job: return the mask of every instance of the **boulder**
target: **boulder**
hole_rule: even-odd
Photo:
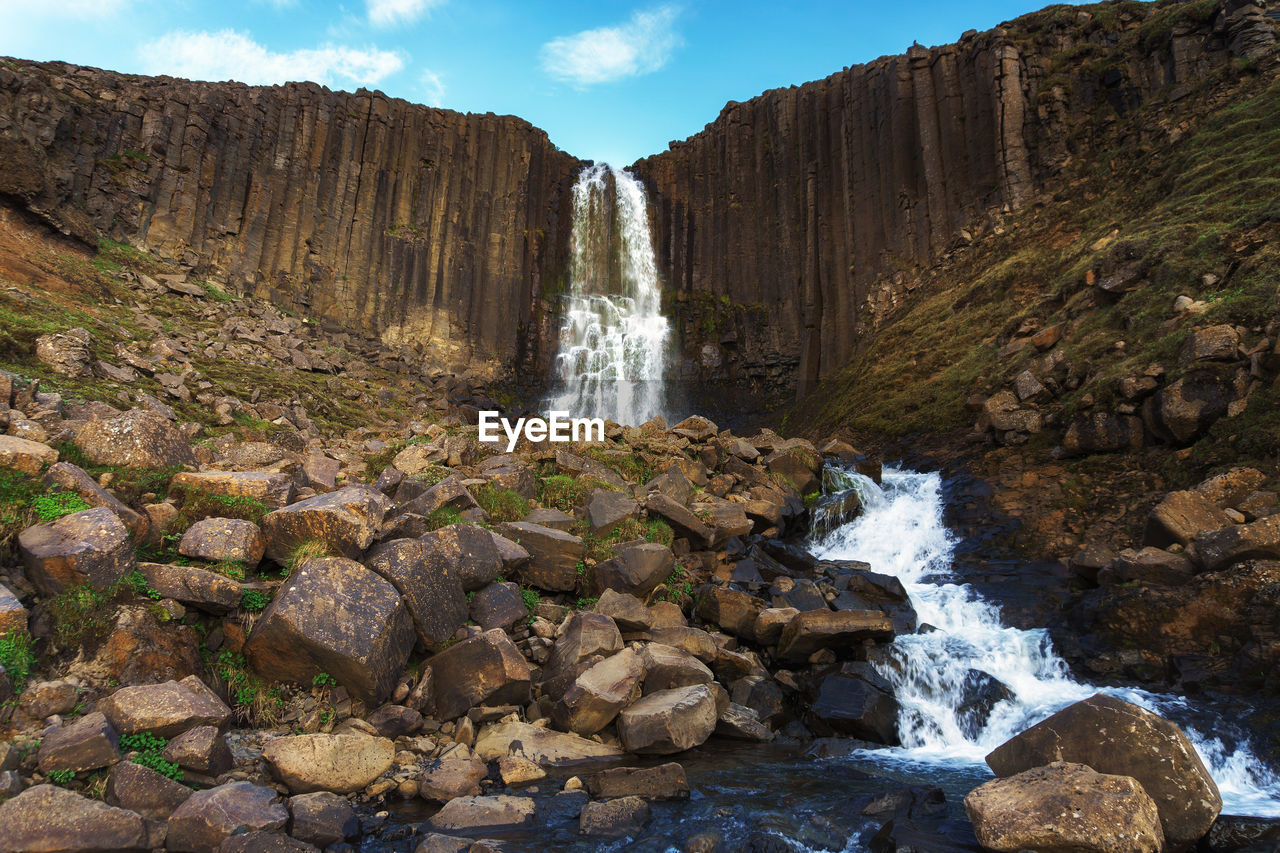
[[[340,558],[314,558],[295,570],[257,621],[244,650],[253,669],[267,679],[307,684],[320,672],[328,673],[360,700],[373,705],[389,696],[413,646],[413,622],[402,599],[392,585],[357,562]]]
[[[531,560],[521,571],[521,578],[526,584],[550,591],[573,591],[577,588],[579,566],[585,555],[585,546],[580,538],[569,533],[540,525],[523,522],[514,522],[497,525],[496,530],[499,534],[515,542],[530,553]]]
[[[800,612],[796,607],[784,607],[782,608],[764,608],[758,615],[753,629],[755,642],[763,646],[773,646],[777,644],[783,630]]]
[[[36,478],[46,466],[56,463],[59,457],[58,451],[42,443],[15,436],[0,434],[0,469],[13,471]]]
[[[403,736],[412,734],[420,730],[424,719],[419,711],[406,706],[392,704],[386,705],[369,715],[366,721],[383,737],[394,739]]]
[[[624,649],[618,653],[604,659],[583,672],[564,692],[554,706],[551,715],[553,723],[561,729],[584,735],[593,735],[612,722],[620,710],[639,695],[640,684],[645,675],[642,657],[630,649]]]
[[[1208,479],[1196,486],[1195,491],[1208,499],[1219,507],[1237,507],[1251,495],[1261,488],[1268,478],[1264,473],[1254,468],[1237,467]]]
[[[526,704],[530,701],[531,675],[527,662],[507,635],[500,629],[494,629],[456,644],[438,653],[428,660],[427,665],[432,675],[435,695],[435,716],[445,720],[459,717],[476,705]]]
[[[290,504],[293,498],[295,487],[293,479],[288,474],[260,471],[239,471],[235,472],[181,472],[175,475],[170,486],[171,493],[183,494],[200,493],[231,499],[240,498],[255,501],[273,509],[278,509]]]
[[[590,802],[584,805],[580,813],[579,830],[582,835],[590,837],[613,838],[637,835],[648,821],[650,809],[646,801],[633,795],[603,802]]]
[[[551,507],[535,507],[521,521],[525,523],[538,525],[567,532],[575,523],[574,517],[558,509]]]
[[[845,651],[861,646],[865,640],[891,640],[894,635],[892,619],[878,611],[856,610],[835,611],[814,610],[798,614],[784,628],[779,637],[777,649],[779,657],[792,660],[804,660],[820,648]]]
[[[628,751],[641,754],[672,754],[698,746],[707,740],[715,729],[718,717],[716,695],[710,685],[700,684],[681,688],[650,693],[621,712],[618,717],[618,731],[621,742]]]
[[[124,505],[112,494],[103,488],[84,470],[68,462],[59,462],[48,469],[42,481],[50,489],[59,489],[79,495],[89,506],[107,508],[117,515],[129,530],[135,542],[142,542],[149,532],[150,523],[147,517]],[[0,451],[0,467],[3,467],[3,451]]]
[[[488,768],[484,761],[472,755],[456,752],[439,757],[430,763],[419,779],[419,794],[423,799],[445,803],[458,797],[479,795],[481,791],[480,783],[488,774]]]
[[[390,510],[388,517],[394,519],[406,514],[413,514],[428,518],[436,511],[445,507],[450,507],[460,512],[475,509],[478,505],[468,489],[456,475],[451,475],[408,500],[405,499],[411,488],[418,485],[413,479],[407,479],[397,491],[396,497],[401,503]]]
[[[193,794],[192,789],[149,768],[131,761],[122,761],[113,766],[108,776],[103,798],[106,803],[135,812],[149,820],[164,821]]]
[[[625,767],[609,768],[590,775],[586,780],[586,786],[592,797],[599,799],[612,799],[622,797],[635,796],[649,800],[666,800],[687,799],[691,794],[684,768],[679,763],[669,762],[661,765],[650,767]]]
[[[600,595],[593,612],[609,617],[622,632],[644,632],[653,626],[653,614],[639,599],[631,595],[617,592],[612,589],[605,589]]]
[[[624,548],[615,557],[600,563],[594,568],[593,579],[594,587],[600,591],[609,590],[632,595],[642,599],[646,597],[670,576],[675,567],[674,555],[669,547],[656,543],[644,543]]]
[[[1047,853],[1161,853],[1165,848],[1157,807],[1138,781],[1130,777],[1098,773],[1081,763],[1056,762],[995,780],[974,789],[965,799],[965,808],[983,849],[1013,853],[1027,849]]]
[[[750,675],[739,679],[730,684],[730,697],[732,702],[754,710],[759,720],[765,725],[774,726],[783,721],[786,715],[783,693],[777,683],[767,676]]]
[[[41,783],[0,804],[0,827],[4,828],[0,848],[9,851],[82,851],[126,851],[151,849],[143,818],[134,812],[104,804],[56,786]]]
[[[49,367],[54,373],[71,378],[91,377],[93,373],[92,337],[88,331],[82,328],[73,328],[64,333],[53,333],[41,335],[35,340],[35,354],[37,359]]]
[[[119,761],[118,734],[102,713],[96,711],[68,725],[55,729],[46,735],[41,742],[38,754],[38,763],[41,773],[47,775],[51,772],[68,770],[78,772],[106,767]]]
[[[498,772],[503,784],[509,787],[522,786],[546,778],[547,774],[537,763],[521,755],[507,755],[499,758],[497,762]]]
[[[1145,547],[1139,551],[1125,549],[1106,567],[1098,573],[1097,582],[1105,586],[1134,582],[1150,585],[1178,586],[1187,582],[1194,576],[1196,567],[1187,557],[1152,547]]]
[[[687,626],[673,626],[669,627],[655,627],[649,633],[653,643],[672,647],[688,653],[705,663],[710,664],[715,662],[719,655],[719,648],[710,634],[700,629]]]
[[[1195,327],[1186,339],[1179,356],[1179,363],[1185,366],[1197,361],[1233,360],[1237,357],[1240,341],[1236,328],[1229,324],[1221,324],[1207,327]]]
[[[290,818],[287,810],[277,799],[278,795],[273,789],[256,785],[246,781],[237,781],[194,793],[170,815],[167,825],[166,849],[183,853],[215,853],[223,842],[232,836],[258,831],[282,831]]]
[[[1180,446],[1189,444],[1204,435],[1213,424],[1226,413],[1234,395],[1231,384],[1211,370],[1193,370],[1148,398],[1143,405],[1142,415],[1147,428],[1161,439]]]
[[[367,486],[350,486],[313,497],[274,511],[264,516],[262,525],[266,540],[266,556],[283,566],[298,546],[309,541],[323,541],[332,551],[357,560],[374,540],[391,503],[386,496]]]
[[[97,590],[106,590],[136,566],[132,544],[128,530],[115,513],[106,508],[95,508],[71,514],[50,522],[29,527],[19,533],[18,544],[28,578],[43,594],[51,596],[77,585],[87,584]]]
[[[231,716],[231,709],[197,677],[189,676],[179,681],[123,687],[99,702],[98,707],[119,734],[124,735],[149,732],[163,738],[171,738],[197,726],[222,727]]]
[[[437,575],[457,577],[464,591],[475,591],[487,586],[502,574],[512,559],[528,558],[528,554],[513,543],[483,528],[469,524],[454,524],[419,537],[427,567]],[[504,554],[504,545],[520,550],[520,554]]]
[[[820,454],[810,448],[796,446],[780,450],[764,458],[764,465],[769,472],[781,477],[801,495],[809,494],[819,488],[822,466],[822,459]]]
[[[893,695],[893,687],[866,662],[847,662],[820,678],[811,709],[817,731],[829,729],[822,734],[837,733],[888,745],[899,744],[898,721],[899,706]]]
[[[769,727],[761,722],[755,710],[732,702],[720,714],[716,728],[716,734],[726,738],[756,742],[767,742],[773,740],[774,734]]]
[[[196,522],[183,534],[178,547],[179,553],[185,556],[212,562],[231,561],[244,563],[249,568],[255,568],[263,557],[265,550],[265,540],[263,532],[257,524],[247,520],[220,518],[207,518]]]
[[[626,520],[637,518],[639,514],[639,503],[626,494],[606,489],[595,489],[586,504],[586,519],[594,534],[599,537],[607,536]]]
[[[243,596],[243,589],[240,583],[222,574],[189,566],[149,563],[140,563],[138,567],[150,586],[164,598],[169,598],[211,613],[220,614],[232,612],[240,607]]]
[[[360,822],[350,802],[344,797],[328,792],[315,792],[290,796],[287,805],[291,818],[289,826],[290,835],[300,841],[323,849],[357,837],[360,833]]]
[[[0,584],[0,638],[14,632],[26,633],[28,629],[28,612],[15,595],[4,585]]]
[[[531,798],[506,795],[461,797],[452,800],[426,822],[432,827],[445,832],[464,832],[471,834],[482,832],[512,831],[533,826],[535,821],[535,804]]]
[[[450,559],[436,555],[435,549],[416,539],[398,539],[375,548],[364,565],[389,583],[401,594],[410,614],[418,636],[425,645],[435,646],[449,640],[468,618],[468,604],[460,579]]]
[[[167,611],[151,602],[145,605],[122,605],[106,619],[106,635],[97,646],[91,658],[83,664],[86,670],[103,679],[113,679],[122,685],[153,684],[163,681],[184,679],[204,670],[200,650],[200,637],[192,626],[174,623]]]
[[[198,726],[172,739],[162,750],[162,758],[183,768],[208,777],[216,777],[230,770],[234,763],[230,749],[221,730],[213,726]]]
[[[1143,538],[1143,545],[1165,548],[1173,544],[1187,545],[1199,534],[1229,527],[1234,523],[1218,505],[1201,493],[1194,491],[1176,491],[1168,494],[1149,514]]]
[[[654,693],[699,684],[708,684],[714,681],[714,677],[710,669],[696,657],[684,650],[658,643],[649,643],[644,646],[641,655],[645,670],[644,689],[645,693]]]
[[[765,609],[765,602],[743,591],[726,587],[707,585],[699,590],[696,609],[697,614],[707,623],[717,625],[723,631],[743,639],[751,640],[755,638],[755,623],[761,611]]]
[[[545,671],[551,675],[558,674],[597,654],[607,656],[618,652],[623,646],[621,634],[613,621],[602,614],[586,611],[578,611],[571,616],[553,647]]]
[[[251,831],[246,833],[234,835],[221,843],[218,848],[218,853],[319,853],[319,848],[295,839],[281,832]]]
[[[1280,515],[1270,515],[1244,525],[1236,525],[1198,535],[1194,541],[1194,552],[1207,571],[1215,571],[1249,558],[1275,559],[1280,557]]]
[[[698,550],[709,546],[712,540],[712,531],[700,518],[684,506],[661,492],[650,492],[646,499],[646,508],[651,517],[655,515],[665,520],[672,528],[676,537],[688,540],[694,549]]]
[[[615,759],[622,757],[622,752],[615,747],[572,734],[519,722],[506,722],[492,725],[482,730],[475,744],[475,754],[484,761],[492,761],[509,754],[518,753],[543,766],[565,766],[582,762]]]
[[[484,630],[490,630],[496,628],[509,629],[518,623],[528,622],[530,614],[519,587],[513,582],[493,583],[473,594],[469,607],[470,618]]]
[[[1076,416],[1069,425],[1063,439],[1063,447],[1067,452],[1077,455],[1138,449],[1142,447],[1144,438],[1143,422],[1138,417],[1099,410]]]
[[[349,793],[362,790],[390,768],[395,755],[395,746],[391,740],[350,731],[339,734],[307,734],[272,738],[264,745],[262,754],[276,779],[286,784],[293,793],[308,793],[318,791]]]
[[[162,469],[196,465],[197,461],[186,435],[160,414],[147,410],[135,409],[105,420],[90,420],[78,428],[75,434],[75,443],[93,465],[148,469]]]
[[[1099,773],[1134,777],[1158,808],[1165,841],[1171,851],[1186,850],[1204,836],[1223,807],[1219,791],[1192,745],[1179,727],[1142,708],[1114,697],[1100,694],[1069,706],[1006,742],[987,756],[987,762],[999,777],[1007,777],[1057,761],[1085,764]]]

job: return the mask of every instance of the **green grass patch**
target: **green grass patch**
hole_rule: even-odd
[[[25,631],[15,628],[0,637],[0,666],[3,666],[11,681],[16,693],[21,693],[26,685],[36,661],[31,638]]]
[[[530,502],[513,490],[500,488],[492,483],[486,483],[478,488],[473,489],[473,496],[478,504],[489,516],[490,522],[495,523],[519,521],[529,514]]]
[[[78,512],[90,509],[91,505],[78,494],[71,492],[51,492],[35,497],[31,505],[36,516],[43,522],[48,522]]]
[[[134,763],[147,767],[171,779],[181,782],[183,778],[183,770],[176,764],[163,759],[162,751],[168,744],[168,740],[149,732],[123,735],[119,738],[122,752],[134,753],[131,759]]]
[[[284,704],[279,686],[268,684],[249,669],[244,656],[224,649],[218,655],[211,667],[214,674],[226,684],[234,709],[241,718],[259,726],[272,726],[278,724],[283,714]]]
[[[248,589],[242,594],[241,609],[250,612],[262,612],[270,602],[270,596],[266,593],[260,590],[254,589]]]

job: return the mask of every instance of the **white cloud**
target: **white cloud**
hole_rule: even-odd
[[[441,106],[447,89],[439,74],[428,69],[424,69],[421,74],[420,87],[423,93],[423,104],[437,107]]]
[[[430,10],[443,4],[446,0],[365,0],[369,20],[374,26],[387,27],[397,24],[408,24],[414,22]]]
[[[649,10],[635,12],[628,22],[617,26],[597,28],[553,39],[542,46],[542,67],[552,76],[580,87],[615,81],[656,71],[665,65],[682,40],[673,27],[680,10],[669,4]]]
[[[215,32],[171,32],[143,46],[139,52],[148,73],[211,81],[234,80],[253,85],[273,84],[305,80],[325,84],[346,84],[373,85],[404,68],[404,61],[397,53],[370,47],[362,49],[330,44],[287,52],[274,52],[256,42],[248,35],[230,30]]]

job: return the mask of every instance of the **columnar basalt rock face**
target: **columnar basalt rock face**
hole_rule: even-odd
[[[191,263],[199,273],[262,296],[309,316],[380,334],[385,342],[415,346],[435,364],[473,361],[475,366],[544,368],[552,354],[538,348],[556,337],[543,303],[543,289],[554,289],[567,266],[568,192],[580,162],[552,145],[544,132],[517,118],[434,110],[365,90],[341,94],[311,83],[264,87],[127,76],[63,63],[0,62],[0,194],[18,198],[33,212],[93,245],[101,233]]]
[[[703,132],[631,167],[652,189],[658,259],[665,281],[678,292],[686,355],[713,371],[738,371],[738,378],[801,384],[833,372],[851,356],[860,340],[906,295],[912,272],[992,226],[991,214],[1024,208],[1043,194],[1057,171],[1091,135],[1068,140],[1081,125],[1103,125],[1165,87],[1199,76],[1228,59],[1226,19],[1162,25],[1155,5],[1121,13],[1117,21],[1094,20],[1090,13],[1034,14],[983,34],[968,33],[956,44],[926,49],[916,44],[907,53],[848,68],[823,80],[771,91],[743,103],[730,103]],[[1163,35],[1144,40],[1138,52],[1122,46],[1111,49],[1105,74],[1070,56],[1074,48],[1115,44],[1119,33],[1145,26]]]

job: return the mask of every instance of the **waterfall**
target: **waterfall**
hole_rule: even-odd
[[[955,538],[943,523],[942,478],[936,473],[924,474],[885,468],[882,487],[862,475],[842,472],[828,481],[856,489],[865,509],[859,518],[813,540],[810,550],[821,559],[858,559],[870,563],[874,571],[896,576],[905,586],[921,622],[938,630],[897,637],[876,669],[893,685],[900,707],[899,726],[902,747],[869,753],[893,761],[982,765],[985,755],[1005,741],[1067,705],[1102,691],[1147,708],[1181,724],[1222,792],[1224,813],[1280,817],[1280,777],[1254,755],[1246,738],[1232,737],[1227,744],[1221,738],[1235,733],[1231,721],[1219,717],[1204,725],[1209,737],[1195,727],[1210,714],[1183,698],[1124,688],[1099,688],[1073,680],[1064,660],[1055,653],[1046,630],[1021,630],[1002,625],[999,609],[967,586],[950,581]],[[991,709],[986,713],[974,712],[981,694]],[[1196,710],[1196,724],[1187,722]]]
[[[644,188],[632,174],[600,163],[583,169],[573,189],[570,280],[554,369],[556,390],[549,401],[550,409],[568,411],[573,417],[602,417],[635,426],[665,412],[664,375],[669,326],[661,311],[661,296]]]

